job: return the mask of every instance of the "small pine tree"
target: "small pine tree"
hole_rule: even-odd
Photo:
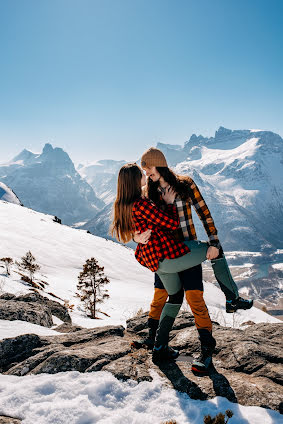
[[[6,269],[7,276],[8,275],[10,275],[10,266],[12,265],[13,261],[13,259],[9,257],[4,257],[0,259],[0,261],[4,262]]]
[[[35,262],[35,258],[29,250],[26,254],[26,255],[21,258],[21,262],[16,262],[16,263],[20,270],[24,271],[29,273],[29,279],[32,284],[33,281],[34,273],[40,269],[40,266]]]
[[[104,274],[104,267],[100,267],[96,259],[92,258],[86,260],[86,262],[83,266],[83,271],[79,274],[78,278],[79,282],[77,286],[79,293],[75,293],[85,305],[85,309],[91,318],[95,319],[99,318],[96,315],[97,311],[97,307],[96,307],[98,303],[103,303],[105,299],[109,297],[108,290],[102,287],[110,282],[108,278]]]

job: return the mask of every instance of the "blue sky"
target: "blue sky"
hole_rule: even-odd
[[[193,133],[211,136],[220,125],[233,129],[261,128],[283,134],[283,34],[282,23],[283,1],[279,0],[43,0],[0,0],[0,128],[1,162],[11,159],[24,148],[39,153],[46,142],[66,150],[75,162],[107,158],[132,160],[137,159],[144,150],[159,141],[174,144],[183,144]]]

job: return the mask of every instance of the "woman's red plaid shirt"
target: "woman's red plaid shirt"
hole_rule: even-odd
[[[134,202],[132,212],[133,219],[136,231],[144,232],[148,229],[152,230],[151,236],[147,244],[143,244],[139,243],[135,252],[135,256],[139,263],[154,272],[159,268],[159,261],[165,258],[169,259],[173,259],[184,255],[190,251],[188,247],[181,241],[177,240],[172,233],[174,230],[178,229],[180,224],[179,217],[176,206],[172,204],[166,206],[166,211],[159,209],[151,200],[144,198],[140,198]]]

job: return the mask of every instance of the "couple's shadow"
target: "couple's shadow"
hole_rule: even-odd
[[[208,375],[200,378],[208,378],[212,381],[214,392],[212,396],[202,390],[199,386],[184,375],[177,363],[171,362],[173,363],[161,365],[159,367],[171,383],[176,391],[186,393],[191,399],[198,400],[207,400],[217,396],[225,398],[236,405],[232,407],[235,415],[236,414],[237,419],[240,419],[242,424],[248,424],[248,421],[243,417],[239,407],[237,397],[228,380],[225,376],[217,371],[213,365],[210,369]],[[189,419],[192,413],[190,408],[187,407],[187,404],[182,397],[179,397],[180,406]],[[220,412],[225,413],[225,409],[230,406],[228,404],[223,410],[219,410],[218,401],[216,404],[212,404],[209,406],[210,412],[215,415]],[[203,422],[204,416],[201,416],[206,413],[206,407],[202,408],[198,406],[199,422]]]
[[[206,393],[194,382],[190,380],[184,375],[182,371],[179,367],[177,362],[172,362],[165,364],[160,364],[159,368],[165,375],[172,384],[175,390],[188,394],[192,399],[207,400],[210,396]],[[224,375],[219,373],[213,365],[206,376],[200,378],[208,378],[212,381],[214,390],[215,396],[219,396],[224,397],[233,403],[237,403],[238,401],[234,391],[231,386],[228,380]]]

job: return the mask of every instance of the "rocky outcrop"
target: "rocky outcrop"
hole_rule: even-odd
[[[10,293],[5,293],[0,296],[0,319],[13,320],[22,320],[47,327],[51,327],[53,325],[52,314],[64,322],[71,324],[71,318],[66,307],[65,307],[58,302],[51,300],[43,296],[36,292],[31,292],[24,295],[16,296]]]
[[[27,302],[4,300],[0,300],[0,319],[9,320],[19,320],[28,322],[46,327],[52,327],[53,323],[51,311],[47,307],[31,302]]]
[[[188,394],[191,398],[204,400],[217,396],[221,396],[244,405],[254,405],[282,411],[283,390],[282,385],[282,364],[283,360],[282,337],[282,324],[254,324],[243,330],[223,327],[215,324],[214,334],[217,341],[216,351],[214,357],[214,365],[208,376],[200,378],[193,375],[190,370],[192,357],[199,352],[199,343],[192,316],[188,313],[183,313],[177,318],[171,334],[170,345],[179,349],[182,355],[175,363],[165,363],[158,368],[151,362],[151,353],[145,349],[131,350],[130,343],[133,339],[141,336],[146,333],[147,313],[127,321],[127,330],[120,326],[85,329],[54,336],[38,336],[31,334],[0,341],[0,371],[5,374],[22,376],[30,374],[51,373],[73,370],[88,372],[102,370],[110,372],[119,379],[133,379],[139,382],[152,380],[152,370],[156,371],[164,378],[165,384]]]

